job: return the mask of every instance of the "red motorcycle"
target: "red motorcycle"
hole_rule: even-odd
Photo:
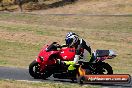
[[[41,50],[36,60],[33,61],[29,66],[29,72],[31,76],[38,79],[39,78],[45,79],[49,77],[53,74],[54,79],[55,78],[64,79],[69,79],[76,80],[81,74],[79,66],[80,67],[84,69],[86,69],[86,73],[91,74],[113,74],[113,71],[111,66],[108,63],[102,62],[106,59],[111,59],[115,57],[117,55],[111,50],[97,50],[93,53],[92,58],[93,60],[94,58],[94,63],[88,62],[79,61],[79,63],[75,65],[76,69],[72,71],[68,71],[68,66],[63,64],[58,64],[58,59],[60,59],[62,61],[73,61],[75,54],[75,48],[71,48],[64,46],[60,46],[57,42],[53,42],[52,44],[44,46]]]

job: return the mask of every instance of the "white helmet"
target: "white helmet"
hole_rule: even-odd
[[[66,45],[71,46],[75,45],[78,41],[79,39],[78,35],[73,32],[68,32],[65,39],[66,43]]]

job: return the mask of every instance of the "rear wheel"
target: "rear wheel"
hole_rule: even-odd
[[[102,66],[102,68],[100,74],[113,74],[113,70],[111,66],[107,63],[103,63]]]

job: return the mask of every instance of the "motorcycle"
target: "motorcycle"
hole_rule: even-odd
[[[41,50],[38,56],[29,66],[29,74],[33,77],[37,79],[40,78],[45,79],[53,75],[54,78],[65,79],[71,79],[73,81],[77,79],[82,73],[80,70],[81,69],[85,69],[85,73],[92,74],[113,74],[113,71],[111,66],[108,63],[102,62],[107,59],[111,59],[117,56],[116,55],[112,50],[96,50],[92,55],[92,60],[93,58],[94,62],[89,62],[79,61],[78,64],[75,65],[76,69],[72,71],[68,71],[68,66],[63,64],[58,64],[58,60],[65,61],[73,61],[75,54],[75,48],[68,47],[66,46],[62,46],[57,43],[58,42],[53,42],[52,44],[44,46]]]

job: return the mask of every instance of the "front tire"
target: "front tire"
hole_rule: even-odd
[[[40,71],[40,66],[38,62],[37,63],[35,59],[29,66],[29,74],[36,79],[43,78],[41,79],[45,79],[52,75],[52,74],[45,70],[44,71]]]
[[[39,63],[34,60],[29,66],[29,74],[36,79],[40,78],[39,65]]]

